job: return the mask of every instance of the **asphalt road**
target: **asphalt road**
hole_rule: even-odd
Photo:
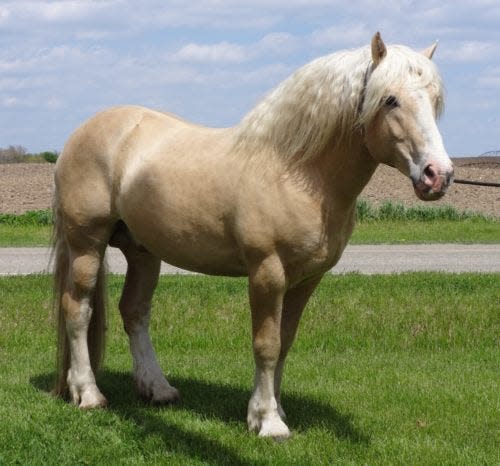
[[[500,244],[486,245],[432,244],[428,245],[362,245],[348,246],[339,262],[333,269],[332,273],[358,272],[364,274],[372,274],[379,273],[384,274],[414,271],[478,272],[500,272]],[[50,271],[49,262],[50,251],[45,248],[0,248],[0,275],[22,275],[36,273],[45,273]],[[108,263],[110,272],[122,274],[126,272],[126,262],[118,249],[108,248]],[[185,271],[162,263],[162,274],[189,273]]]

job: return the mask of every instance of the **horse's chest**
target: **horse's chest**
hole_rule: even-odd
[[[331,269],[337,263],[341,256],[352,232],[353,223],[351,217],[346,217],[334,224],[326,226],[315,234],[304,237],[302,241],[298,242],[295,253],[291,255],[287,267],[290,281],[298,283],[310,277],[320,275]]]

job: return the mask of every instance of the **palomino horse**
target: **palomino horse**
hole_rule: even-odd
[[[171,115],[139,107],[121,107],[105,110],[84,123],[69,139],[56,165],[55,228],[55,269],[59,314],[59,376],[55,393],[66,394],[81,408],[103,407],[107,401],[96,385],[94,374],[102,355],[104,327],[104,253],[108,245],[120,248],[129,265],[119,306],[132,353],[134,378],[140,395],[156,403],[177,402],[180,393],[168,383],[158,363],[149,335],[150,307],[162,260],[189,270],[213,275],[248,276],[255,369],[254,389],[248,405],[248,428],[261,436],[286,437],[290,434],[280,402],[280,389],[285,359],[294,339],[302,310],[324,273],[338,261],[354,226],[356,199],[380,162],[391,165],[410,178],[418,197],[427,201],[441,197],[451,182],[453,170],[435,122],[443,106],[442,82],[431,59],[435,46],[419,53],[402,46],[386,46],[377,32],[370,46],[320,58],[300,69],[268,95],[235,128],[213,129],[197,126]]]

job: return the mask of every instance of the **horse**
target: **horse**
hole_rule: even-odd
[[[247,413],[248,428],[261,436],[279,439],[291,436],[279,396],[286,357],[294,339],[303,309],[321,279],[338,261],[354,228],[356,199],[380,163],[393,166],[412,181],[416,195],[422,200],[440,199],[453,181],[453,167],[435,123],[443,108],[443,85],[433,60],[435,44],[422,52],[399,45],[386,45],[378,32],[369,45],[356,50],[342,51],[314,60],[297,71],[268,94],[233,128],[206,128],[181,119],[174,115],[136,106],[112,107],[93,116],[70,136],[55,166],[54,250],[55,306],[58,317],[58,364],[55,394],[66,397],[82,409],[104,407],[107,401],[96,384],[95,374],[103,357],[105,325],[105,251],[108,245],[122,250],[128,264],[119,306],[133,361],[133,377],[139,394],[154,404],[167,404],[179,401],[180,392],[169,383],[159,365],[149,334],[151,299],[158,281],[161,261],[202,274],[248,277],[255,375]]]

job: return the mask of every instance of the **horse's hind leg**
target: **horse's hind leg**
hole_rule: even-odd
[[[69,276],[61,296],[61,306],[64,313],[65,327],[70,356],[69,365],[66,377],[67,384],[72,401],[82,409],[106,406],[106,400],[97,387],[93,369],[99,363],[95,361],[92,365],[92,352],[101,350],[89,346],[88,338],[90,334],[104,332],[104,328],[93,328],[90,321],[96,319],[96,314],[105,311],[96,305],[94,297],[97,281],[102,280],[101,273],[103,251],[98,251],[94,248],[85,249],[68,246],[69,251]]]
[[[155,404],[173,403],[180,399],[179,392],[169,384],[160,367],[155,354],[149,334],[149,325],[152,296],[158,281],[161,261],[157,258],[133,242],[129,235],[122,233],[117,244],[124,254],[128,265],[126,279],[119,306],[123,321],[125,330],[129,337],[130,348],[133,360],[133,376],[140,395]]]

